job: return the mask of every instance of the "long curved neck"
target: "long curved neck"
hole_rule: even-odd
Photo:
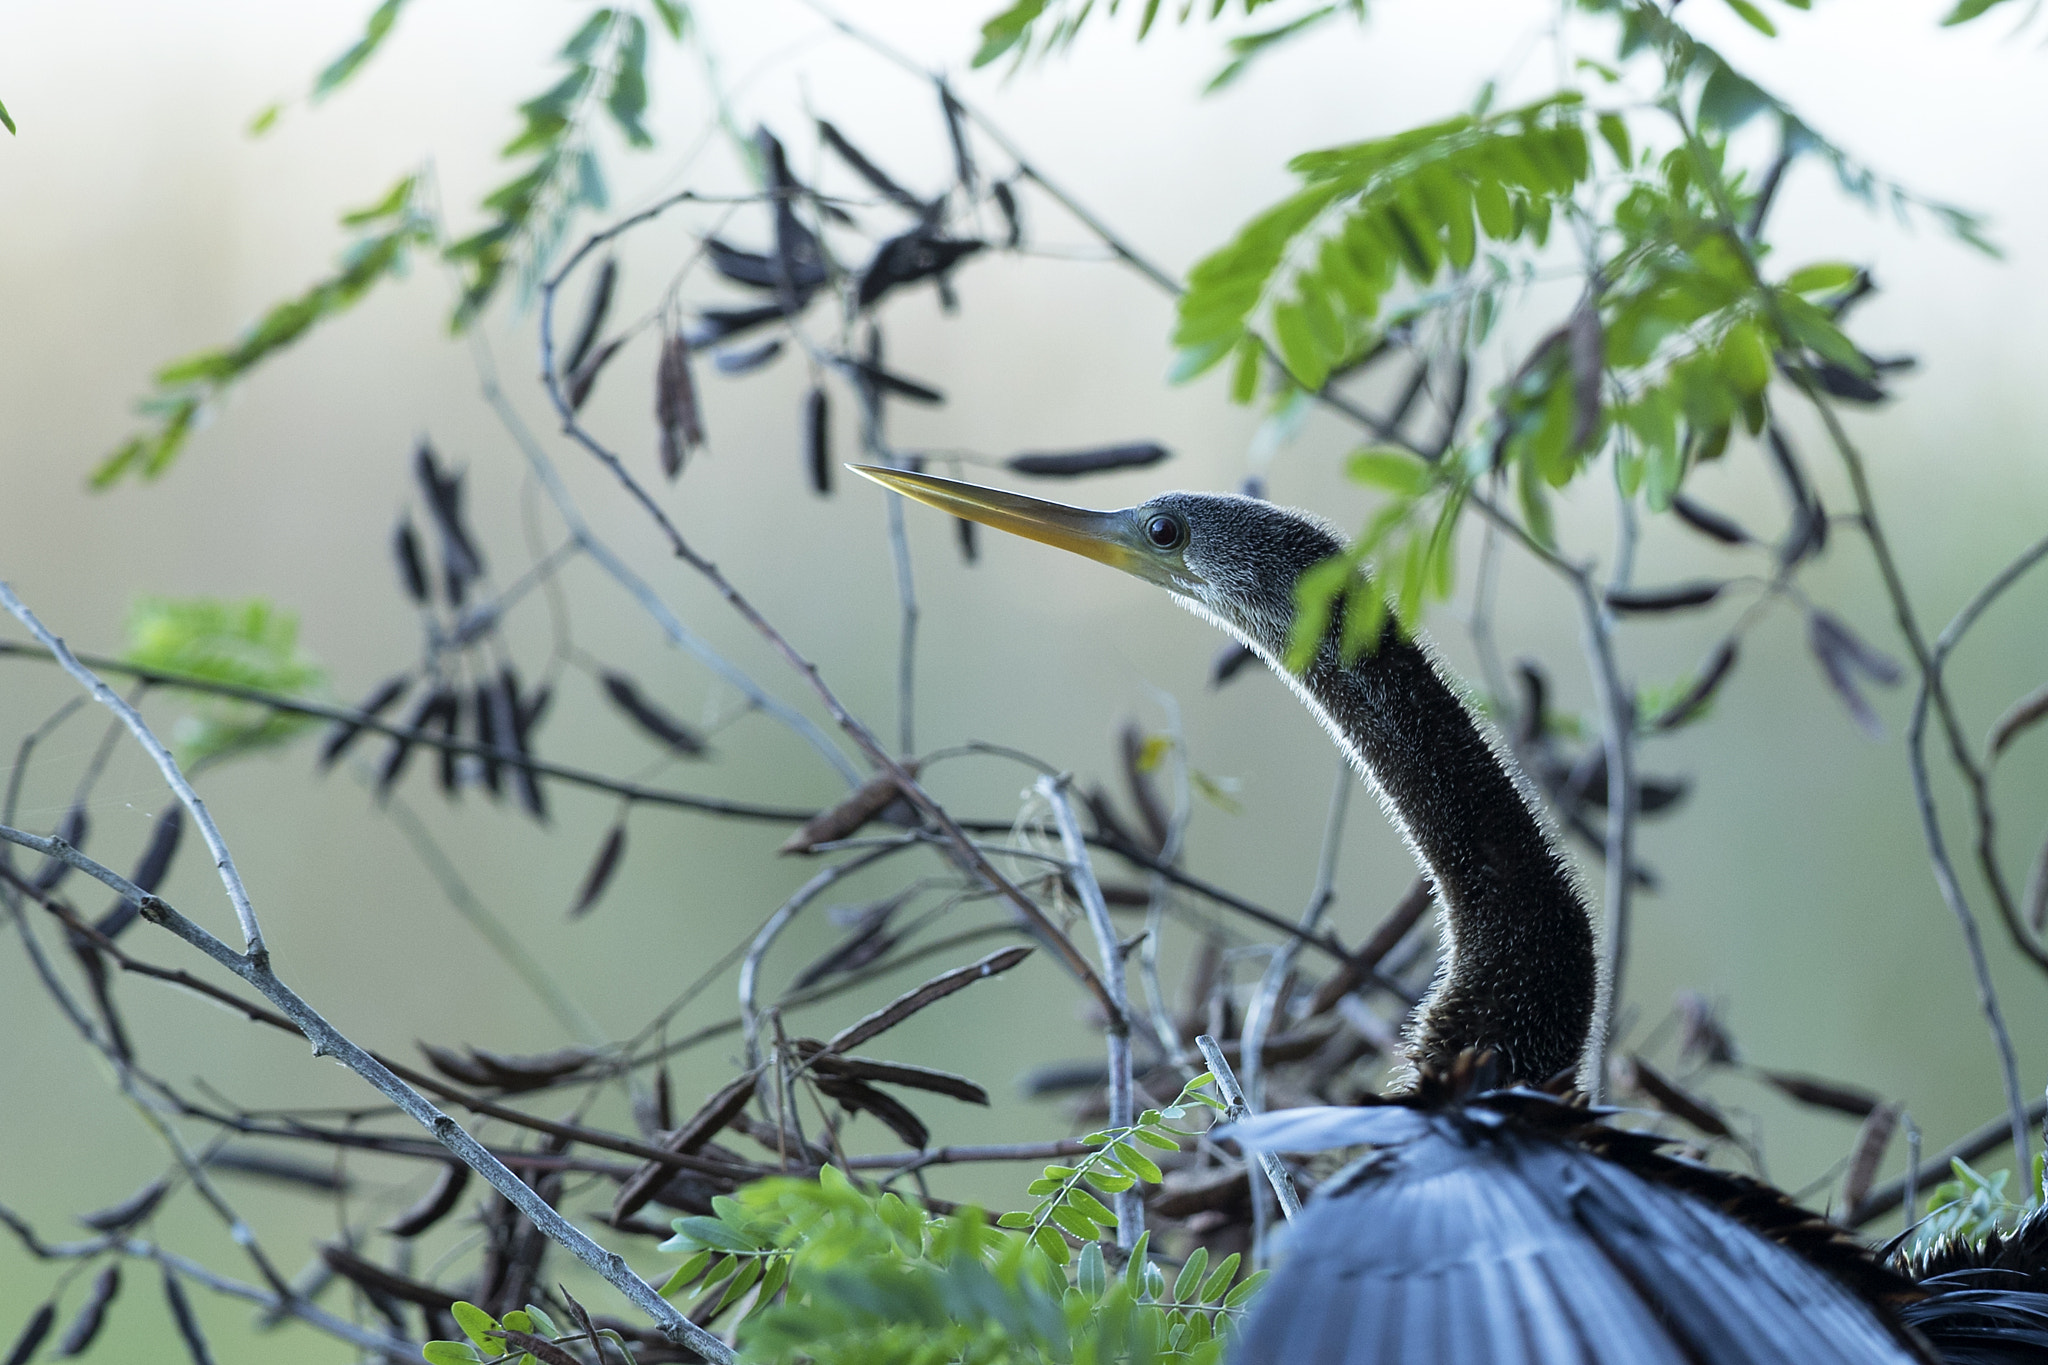
[[[1424,1068],[1445,1068],[1465,1049],[1492,1049],[1518,1082],[1539,1083],[1580,1065],[1598,992],[1598,969],[1589,914],[1572,877],[1517,781],[1422,648],[1388,629],[1375,652],[1347,665],[1331,641],[1294,685],[1378,793],[1439,892],[1445,953],[1436,982],[1420,1010],[1410,1040],[1412,1061]]]

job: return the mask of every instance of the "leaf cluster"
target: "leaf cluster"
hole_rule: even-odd
[[[175,599],[148,597],[137,600],[128,623],[129,644],[124,660],[139,668],[289,697],[302,697],[323,687],[325,671],[298,649],[298,616],[258,597],[237,602],[211,598]],[[313,723],[310,718],[276,711],[260,704],[207,697],[173,732],[183,761],[190,763],[283,742]]]
[[[1117,1215],[1089,1189],[1113,1196],[1141,1183],[1158,1184],[1164,1178],[1159,1166],[1142,1152],[1140,1144],[1167,1151],[1179,1151],[1182,1139],[1197,1136],[1199,1132],[1174,1126],[1189,1114],[1188,1105],[1198,1105],[1222,1113],[1227,1106],[1209,1092],[1215,1078],[1205,1072],[1189,1081],[1169,1107],[1143,1110],[1134,1124],[1090,1133],[1080,1141],[1094,1149],[1075,1164],[1050,1163],[1026,1191],[1039,1200],[1031,1210],[1005,1213],[997,1220],[1000,1227],[1022,1231],[1055,1265],[1066,1266],[1072,1257],[1062,1231],[1084,1244],[1092,1244],[1117,1226]]]
[[[1099,1244],[1090,1241],[1069,1273],[1035,1239],[990,1226],[978,1209],[940,1215],[857,1185],[829,1166],[813,1181],[779,1177],[757,1183],[716,1204],[718,1217],[676,1219],[678,1235],[665,1249],[696,1249],[662,1291],[702,1284],[692,1315],[707,1321],[724,1307],[751,1299],[736,1336],[747,1360],[835,1365],[957,1362],[987,1365],[1177,1361],[1212,1362],[1219,1359],[1230,1322],[1257,1289],[1260,1276],[1237,1282],[1238,1257],[1214,1265],[1198,1250],[1171,1282],[1142,1242],[1120,1271],[1112,1275]]]
[[[93,487],[102,489],[130,475],[154,479],[169,466],[204,413],[227,389],[271,357],[295,343],[317,323],[346,312],[382,280],[405,273],[414,247],[431,243],[435,231],[419,200],[418,176],[402,177],[377,203],[342,215],[341,224],[356,231],[356,238],[343,253],[334,272],[294,297],[274,305],[233,344],[191,354],[162,367],[155,376],[156,392],[137,406],[140,412],[154,420],[152,429],[133,437],[100,463],[89,478]]]

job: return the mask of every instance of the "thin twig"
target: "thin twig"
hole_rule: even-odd
[[[137,711],[74,657],[61,639],[50,632],[4,582],[0,582],[0,604],[18,619],[52,655],[53,659],[99,702],[117,716],[156,765],[162,777],[192,817],[214,859],[216,870],[236,915],[248,956],[261,964],[268,956],[256,915],[226,844],[200,797],[189,784],[167,747],[152,733]]]
[[[1221,1048],[1214,1037],[1205,1034],[1197,1037],[1196,1043],[1226,1105],[1225,1121],[1234,1122],[1249,1115],[1244,1096]],[[1294,1221],[1301,1209],[1300,1198],[1291,1176],[1278,1154],[1270,1151],[1259,1151],[1257,1158],[1288,1221]]]
[[[1108,1067],[1108,1125],[1113,1129],[1128,1129],[1135,1121],[1130,1038],[1130,1016],[1123,949],[1097,882],[1068,792],[1069,778],[1040,776],[1033,789],[1050,805],[1070,867],[1070,874],[1096,942],[1101,964],[1101,976],[1112,1003],[1104,1025]],[[1144,1207],[1140,1188],[1135,1184],[1112,1195],[1117,1221],[1117,1247],[1126,1253],[1133,1251],[1144,1228]]]

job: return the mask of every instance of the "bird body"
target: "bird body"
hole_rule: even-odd
[[[1581,1065],[1601,986],[1588,907],[1526,781],[1439,671],[1427,648],[1387,623],[1373,649],[1347,659],[1340,608],[1301,672],[1286,667],[1302,576],[1344,549],[1322,519],[1246,497],[1170,492],[1123,511],[1096,512],[916,473],[855,466],[878,483],[957,515],[1080,553],[1155,583],[1257,653],[1317,717],[1372,787],[1437,889],[1444,949],[1437,978],[1411,1024],[1406,1093],[1362,1107],[1284,1111],[1238,1122],[1231,1133],[1248,1147],[1291,1152],[1370,1144],[1375,1151],[1326,1183],[1292,1229],[1290,1253],[1238,1335],[1231,1365],[2005,1365],[2048,1364],[2048,1220],[2037,1217],[1993,1265],[1982,1252],[1956,1254],[1915,1280],[1769,1185],[1660,1154],[1662,1139],[1610,1126],[1599,1112],[1531,1090]]]

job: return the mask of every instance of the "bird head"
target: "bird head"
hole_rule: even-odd
[[[1096,511],[919,473],[857,464],[853,470],[886,487],[954,515],[1086,556],[1167,589],[1178,601],[1274,659],[1284,654],[1295,609],[1295,585],[1303,573],[1342,549],[1342,542],[1320,518],[1241,495],[1169,492],[1122,510]]]

